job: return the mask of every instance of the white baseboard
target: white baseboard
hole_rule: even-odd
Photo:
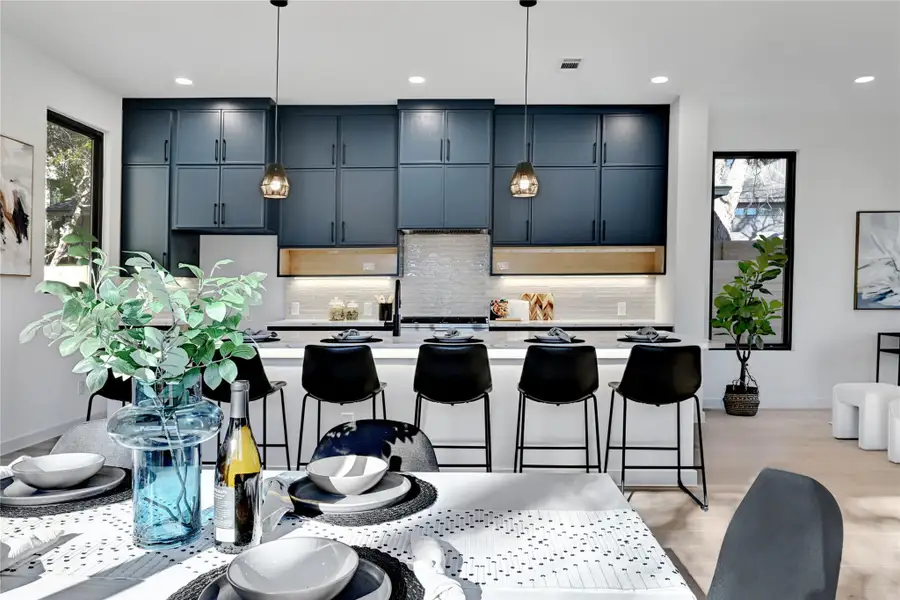
[[[84,422],[81,418],[72,421],[60,424],[52,427],[13,438],[4,440],[0,444],[0,454],[7,454],[60,435],[75,425]]]

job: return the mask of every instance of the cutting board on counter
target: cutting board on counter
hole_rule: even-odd
[[[554,316],[554,299],[552,293],[522,293],[521,298],[529,303],[529,316],[532,321],[536,321],[553,320]]]

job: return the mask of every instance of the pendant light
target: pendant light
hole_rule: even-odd
[[[290,190],[290,183],[283,165],[278,160],[279,147],[278,134],[278,113],[279,91],[280,61],[280,10],[288,4],[288,0],[270,0],[271,4],[277,8],[276,55],[275,125],[275,161],[267,165],[261,185],[263,197],[269,199],[286,199]]]
[[[533,167],[528,156],[528,145],[527,141],[528,135],[527,107],[528,101],[528,74],[529,50],[530,8],[536,5],[537,0],[520,0],[519,4],[526,9],[525,64],[524,126],[523,147],[524,161],[518,163],[510,183],[510,191],[513,197],[526,198],[534,197],[538,193],[539,183]]]

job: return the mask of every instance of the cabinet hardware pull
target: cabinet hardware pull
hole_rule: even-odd
[[[224,202],[220,204],[220,221],[223,226],[225,223],[225,208],[226,206]],[[223,155],[223,160],[224,158],[224,153]]]
[[[223,139],[222,142],[222,161],[224,162],[226,161],[227,147],[227,140]]]
[[[345,142],[342,146],[342,164],[345,165],[346,163],[346,144]]]
[[[217,138],[215,141],[215,161],[218,162],[219,158],[219,141]]]
[[[218,203],[214,203],[214,217],[213,221],[214,225],[218,225]]]
[[[336,145],[334,144],[332,144],[332,149],[331,160],[333,166],[335,163],[335,159]]]
[[[164,144],[164,162],[168,162],[168,147],[169,141],[165,139]]]
[[[594,219],[593,221],[592,219],[591,237],[591,241],[595,241],[596,237],[596,219]]]
[[[331,223],[331,243],[334,243],[335,239],[335,223],[333,220]]]
[[[596,165],[597,159],[597,143],[595,142],[593,143],[592,152],[592,163]]]
[[[446,158],[449,163],[450,159],[451,141],[448,137],[446,143],[447,152],[446,153]]]
[[[443,157],[443,153],[444,141],[442,138],[440,141],[440,162],[443,162],[444,158]]]
[[[526,226],[526,236],[525,240],[530,242],[530,220],[526,220],[525,222]]]
[[[345,242],[346,234],[346,225],[344,221],[342,221],[342,237],[341,241],[342,243]]]
[[[607,143],[605,142],[603,143],[602,156],[602,163],[606,165],[607,159]]]
[[[526,160],[530,162],[533,162],[533,158],[531,146],[531,142],[528,142],[527,145],[526,156]]]
[[[606,237],[606,219],[602,220],[601,231],[601,241],[605,241]]]
[[[168,268],[167,258],[167,254],[168,253],[164,252],[162,254],[162,266],[166,268]]]

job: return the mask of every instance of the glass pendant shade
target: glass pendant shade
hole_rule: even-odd
[[[517,165],[510,183],[510,191],[513,197],[526,198],[534,197],[538,193],[539,183],[531,162],[520,162]]]
[[[278,161],[267,165],[264,176],[261,183],[261,189],[264,198],[273,199],[284,199],[288,197],[290,189],[290,183],[284,168]]]

